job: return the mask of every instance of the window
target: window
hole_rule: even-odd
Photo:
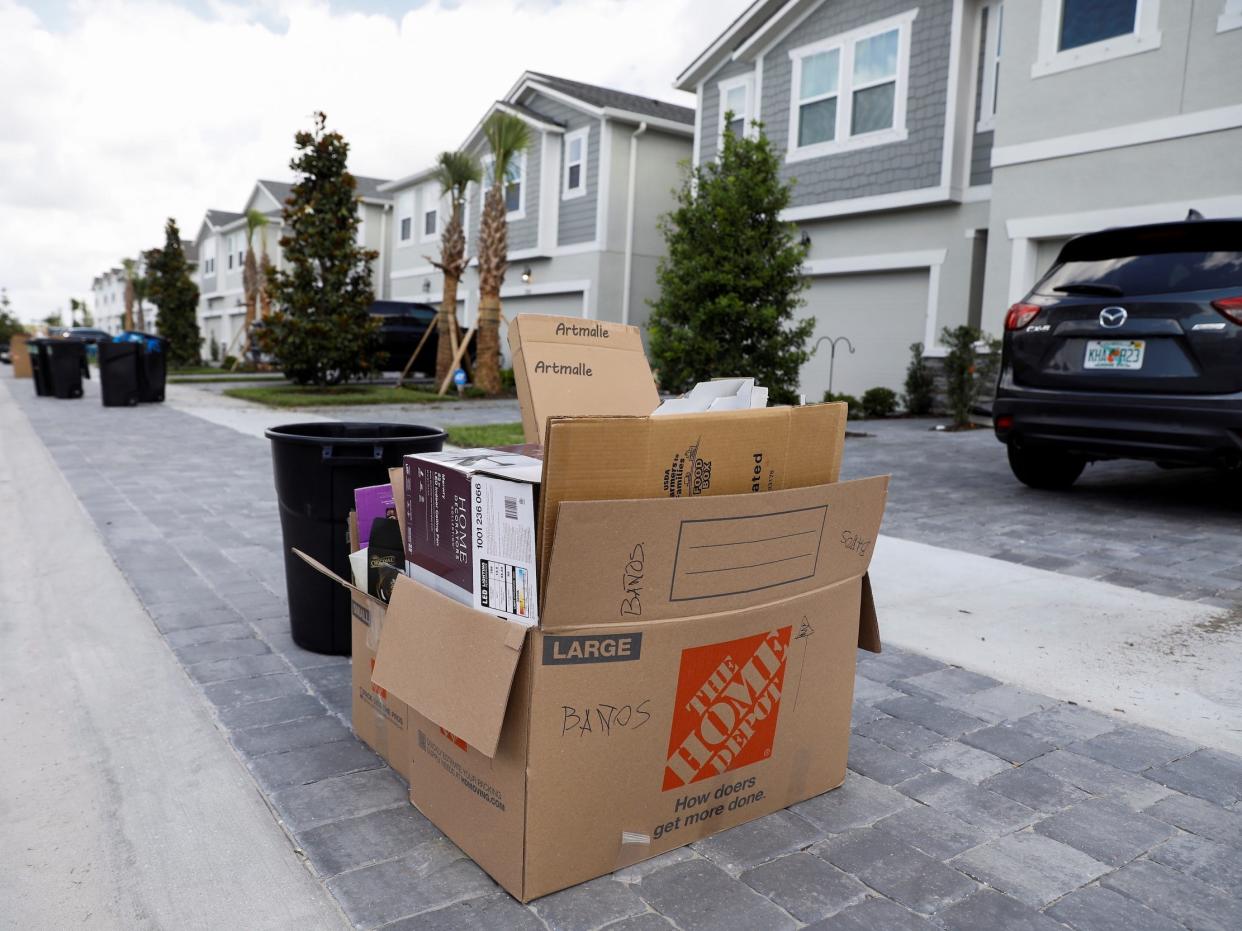
[[[1160,46],[1161,36],[1158,27],[1160,0],[1042,0],[1039,29],[1039,54],[1032,68],[1032,77],[1038,77],[1155,49]]]
[[[414,205],[414,191],[406,191],[397,196],[397,216],[398,238],[400,243],[405,244],[409,243],[412,238]]]
[[[563,187],[562,192],[563,200],[579,197],[586,193],[586,177],[589,135],[589,127],[569,133],[565,136],[563,145],[564,151]]]
[[[739,137],[747,133],[752,117],[751,101],[753,86],[753,76],[748,74],[721,82],[718,86],[720,111],[719,116],[720,125],[719,130],[721,134],[727,131]],[[725,118],[731,112],[732,118],[726,125]]]
[[[865,28],[791,51],[793,78],[790,136],[788,160],[797,160],[906,139],[905,117],[908,74],[910,25],[916,14],[915,10]]]
[[[1223,32],[1233,29],[1242,28],[1242,0],[1224,0],[1224,7],[1217,21],[1217,32]]]
[[[202,270],[204,275],[213,275],[215,272],[215,260],[216,246],[214,238],[210,238],[204,241],[203,248]]]
[[[438,233],[437,209],[433,209],[424,211],[424,227],[423,232],[425,237],[433,237]]]
[[[524,180],[526,164],[526,153],[519,153],[510,162],[506,175],[506,182],[504,190],[507,219],[521,219],[524,215]],[[493,184],[493,157],[488,156],[483,160],[484,196]]]
[[[993,130],[997,104],[997,95],[1002,47],[1002,35],[1004,7],[1002,1],[985,5],[982,9],[983,23],[983,42],[980,61],[981,87],[978,115],[977,131],[981,132]]]
[[[438,183],[431,183],[423,186],[420,191],[421,211],[420,239],[424,242],[433,241],[439,233],[439,202],[441,198],[441,190]]]

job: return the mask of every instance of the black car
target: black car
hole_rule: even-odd
[[[1091,461],[1122,458],[1150,460],[1165,465],[1212,465],[1233,470],[1242,466],[1242,220],[1189,219],[1182,222],[1114,229],[1078,236],[1065,244],[1053,266],[1024,299],[1010,308],[1005,321],[1001,372],[993,412],[995,435],[1007,445],[1010,465],[1017,479],[1034,488],[1068,489]]]
[[[383,368],[392,371],[403,370],[429,327],[433,327],[439,309],[427,303],[399,301],[378,300],[373,302],[369,310],[370,314],[381,321],[381,349],[388,354]],[[422,346],[410,372],[434,373],[438,348],[438,333],[433,331]],[[469,350],[472,360],[475,354],[474,339]]]
[[[64,338],[76,338],[93,345],[102,342],[108,342],[112,340],[112,335],[102,330],[89,327],[69,327],[50,331],[51,335]]]

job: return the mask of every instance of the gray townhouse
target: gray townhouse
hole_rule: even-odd
[[[92,315],[96,327],[112,334],[120,333],[124,328],[124,298],[126,279],[123,267],[117,266],[109,269],[94,278],[92,284]],[[151,301],[145,301],[143,306],[144,324],[148,332],[155,332],[157,327],[158,309]],[[182,239],[182,246],[192,270],[192,276],[197,283],[197,259],[195,242]],[[145,257],[141,253],[135,258],[137,275],[145,275]],[[138,325],[136,304],[134,326]]]
[[[856,351],[838,347],[834,389],[856,393],[880,384],[900,390],[912,342],[922,342],[929,358],[945,354],[937,338],[942,327],[970,323],[998,335],[1006,309],[1042,275],[1067,237],[1099,227],[1180,218],[1192,207],[1209,216],[1242,214],[1242,0],[756,0],[679,75],[674,86],[697,94],[694,160],[715,158],[722,131],[752,132],[751,121],[760,120],[783,161],[783,175],[796,185],[787,217],[798,224],[809,247],[805,312],[816,319],[815,337],[847,337]],[[803,370],[802,389],[817,398],[829,381],[827,343]]]
[[[292,191],[292,183],[261,179],[255,183],[239,212],[208,209],[200,225],[194,243],[198,260],[197,282],[200,289],[198,324],[203,341],[202,353],[206,358],[213,340],[220,346],[221,355],[236,354],[240,350],[245,316],[245,304],[242,278],[246,244],[246,217],[253,208],[264,214],[269,223],[255,232],[255,250],[258,255],[264,242],[273,265],[281,269],[283,260],[279,242],[283,232],[283,204]],[[377,299],[387,296],[386,240],[391,211],[391,197],[379,190],[386,180],[354,176],[357,183],[359,225],[358,244],[381,253],[372,266],[372,281]]]
[[[502,111],[521,117],[532,129],[533,145],[514,165],[507,184],[509,267],[501,294],[504,317],[529,312],[578,316],[642,325],[648,317],[647,300],[657,295],[656,266],[665,249],[656,222],[673,204],[671,192],[681,179],[681,163],[691,158],[695,111],[676,104],[528,71],[486,111],[459,147],[477,154],[489,172],[483,126],[492,113]],[[389,246],[389,292],[392,299],[440,304],[443,278],[430,262],[439,255],[439,236],[449,208],[430,166],[378,188],[394,200]],[[478,289],[477,263],[472,263],[459,290],[458,318],[466,327],[477,321]],[[471,185],[465,214],[468,255],[476,255],[482,186]]]

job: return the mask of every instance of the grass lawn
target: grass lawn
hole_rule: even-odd
[[[189,367],[170,368],[168,372],[168,376],[189,375],[217,375],[226,373],[226,370],[216,366],[187,366]]]
[[[479,447],[488,447],[523,444],[525,440],[521,422],[492,424],[452,426],[447,427],[447,443],[464,448]]]
[[[240,372],[234,373],[226,373],[221,374],[187,377],[178,373],[170,373],[167,378],[168,383],[195,384],[231,382],[247,382],[264,381],[281,383],[284,379],[277,379],[260,374]]]
[[[457,400],[451,395],[440,396],[430,391],[406,387],[398,388],[388,385],[345,385],[326,387],[287,385],[235,387],[226,389],[224,395],[279,408],[422,403]]]

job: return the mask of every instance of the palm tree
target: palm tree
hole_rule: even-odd
[[[264,289],[260,268],[253,246],[254,232],[268,225],[268,218],[260,211],[252,207],[246,214],[246,236],[247,246],[243,267],[243,291],[246,310],[243,328],[244,337],[242,347],[239,353],[239,360],[244,359],[250,344],[250,332],[256,316],[256,307],[261,293]],[[264,234],[262,249],[266,258],[266,238]]]
[[[440,261],[428,258],[444,275],[441,306],[437,318],[438,344],[435,379],[437,385],[444,381],[452,364],[456,342],[457,317],[456,313],[458,285],[468,263],[463,218],[468,186],[481,180],[481,171],[477,159],[469,153],[444,151],[438,156],[435,177],[450,203],[448,220],[441,235]]]
[[[122,260],[125,279],[125,285],[123,297],[124,305],[123,330],[133,330],[133,312],[135,297],[136,264],[133,259],[127,258]]]
[[[523,120],[509,113],[495,112],[484,127],[484,133],[492,154],[490,187],[486,190],[479,236],[479,272],[480,286],[478,360],[475,370],[477,385],[490,395],[498,395],[501,389],[499,370],[499,327],[501,316],[500,292],[508,265],[507,252],[506,189],[513,180],[510,173],[518,158],[531,144],[531,130]]]
[[[131,279],[133,297],[136,303],[137,311],[137,329],[141,332],[146,332],[144,308],[143,303],[149,292],[149,280],[144,276],[137,276]]]

